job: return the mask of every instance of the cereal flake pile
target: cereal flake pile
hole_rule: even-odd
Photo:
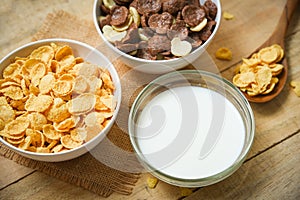
[[[104,36],[120,50],[133,56],[150,60],[166,60],[187,55],[208,40],[212,33],[216,24],[215,18],[218,10],[216,4],[210,0],[206,0],[204,4],[200,5],[199,0],[186,1],[184,0],[103,0],[100,6],[101,14],[99,18],[99,24]]]
[[[87,62],[85,62],[83,58],[74,56],[72,48],[67,45],[59,45],[52,43],[49,45],[45,45],[33,50],[29,56],[25,57],[16,57],[13,62],[6,67],[3,72],[3,79],[0,79],[0,136],[9,143],[19,148],[33,152],[46,153],[53,153],[76,148],[91,139],[101,131],[109,122],[113,114],[116,104],[114,93],[115,87],[108,70]]]
[[[277,76],[280,74],[284,67],[280,62],[281,62],[284,56],[284,51],[280,45],[276,44],[263,48],[259,52],[254,54],[248,59],[244,58],[242,64],[238,67],[237,74],[233,78],[233,84],[240,88],[240,90],[248,94],[249,96],[264,95],[268,94],[272,92],[279,80]]]

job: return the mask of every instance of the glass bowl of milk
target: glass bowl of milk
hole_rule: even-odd
[[[249,103],[241,92],[231,83],[217,74],[199,70],[182,70],[169,73],[161,76],[149,83],[139,94],[132,105],[129,116],[128,127],[130,139],[136,154],[139,160],[146,170],[161,180],[173,185],[188,187],[197,187],[210,185],[220,181],[231,175],[241,166],[247,155],[253,142],[255,130],[255,125],[254,116]]]

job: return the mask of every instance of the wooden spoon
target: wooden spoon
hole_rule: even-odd
[[[275,29],[270,38],[261,45],[255,52],[257,52],[261,49],[265,47],[270,46],[274,44],[279,44],[285,51],[285,45],[284,41],[286,32],[290,21],[292,16],[292,14],[298,4],[298,0],[287,0],[286,4],[278,23]],[[258,103],[262,103],[267,102],[278,96],[284,87],[287,80],[288,72],[288,64],[286,56],[285,55],[281,64],[285,65],[282,71],[278,77],[279,81],[276,85],[274,89],[271,93],[265,95],[249,96],[247,93],[243,92],[248,101]]]

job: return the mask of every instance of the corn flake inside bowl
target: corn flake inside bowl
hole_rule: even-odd
[[[3,70],[2,79],[0,79],[0,135],[4,140],[18,148],[32,152],[47,153],[55,153],[75,148],[80,146],[90,140],[102,130],[109,122],[113,115],[117,102],[114,95],[115,87],[109,71],[99,66],[86,62],[80,57],[74,57],[73,50],[69,45],[57,45],[55,42],[50,44],[42,46],[32,51],[30,55],[26,57],[15,57],[14,61]]]

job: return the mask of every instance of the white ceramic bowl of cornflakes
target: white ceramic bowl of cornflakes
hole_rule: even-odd
[[[120,0],[116,1],[110,0],[95,0],[93,14],[95,27],[104,43],[115,55],[115,59],[119,59],[131,68],[142,72],[154,74],[161,74],[180,69],[195,62],[206,49],[213,39],[219,28],[221,20],[221,2],[218,0],[197,0],[189,2],[178,0],[171,1],[153,0],[149,1],[135,0]]]
[[[73,159],[93,149],[104,138],[111,128],[117,116],[121,101],[121,88],[119,76],[113,65],[104,55],[94,48],[82,42],[66,39],[55,38],[37,41],[25,45],[11,52],[0,61],[0,113],[0,142],[10,149],[28,158],[42,161],[55,162]]]

